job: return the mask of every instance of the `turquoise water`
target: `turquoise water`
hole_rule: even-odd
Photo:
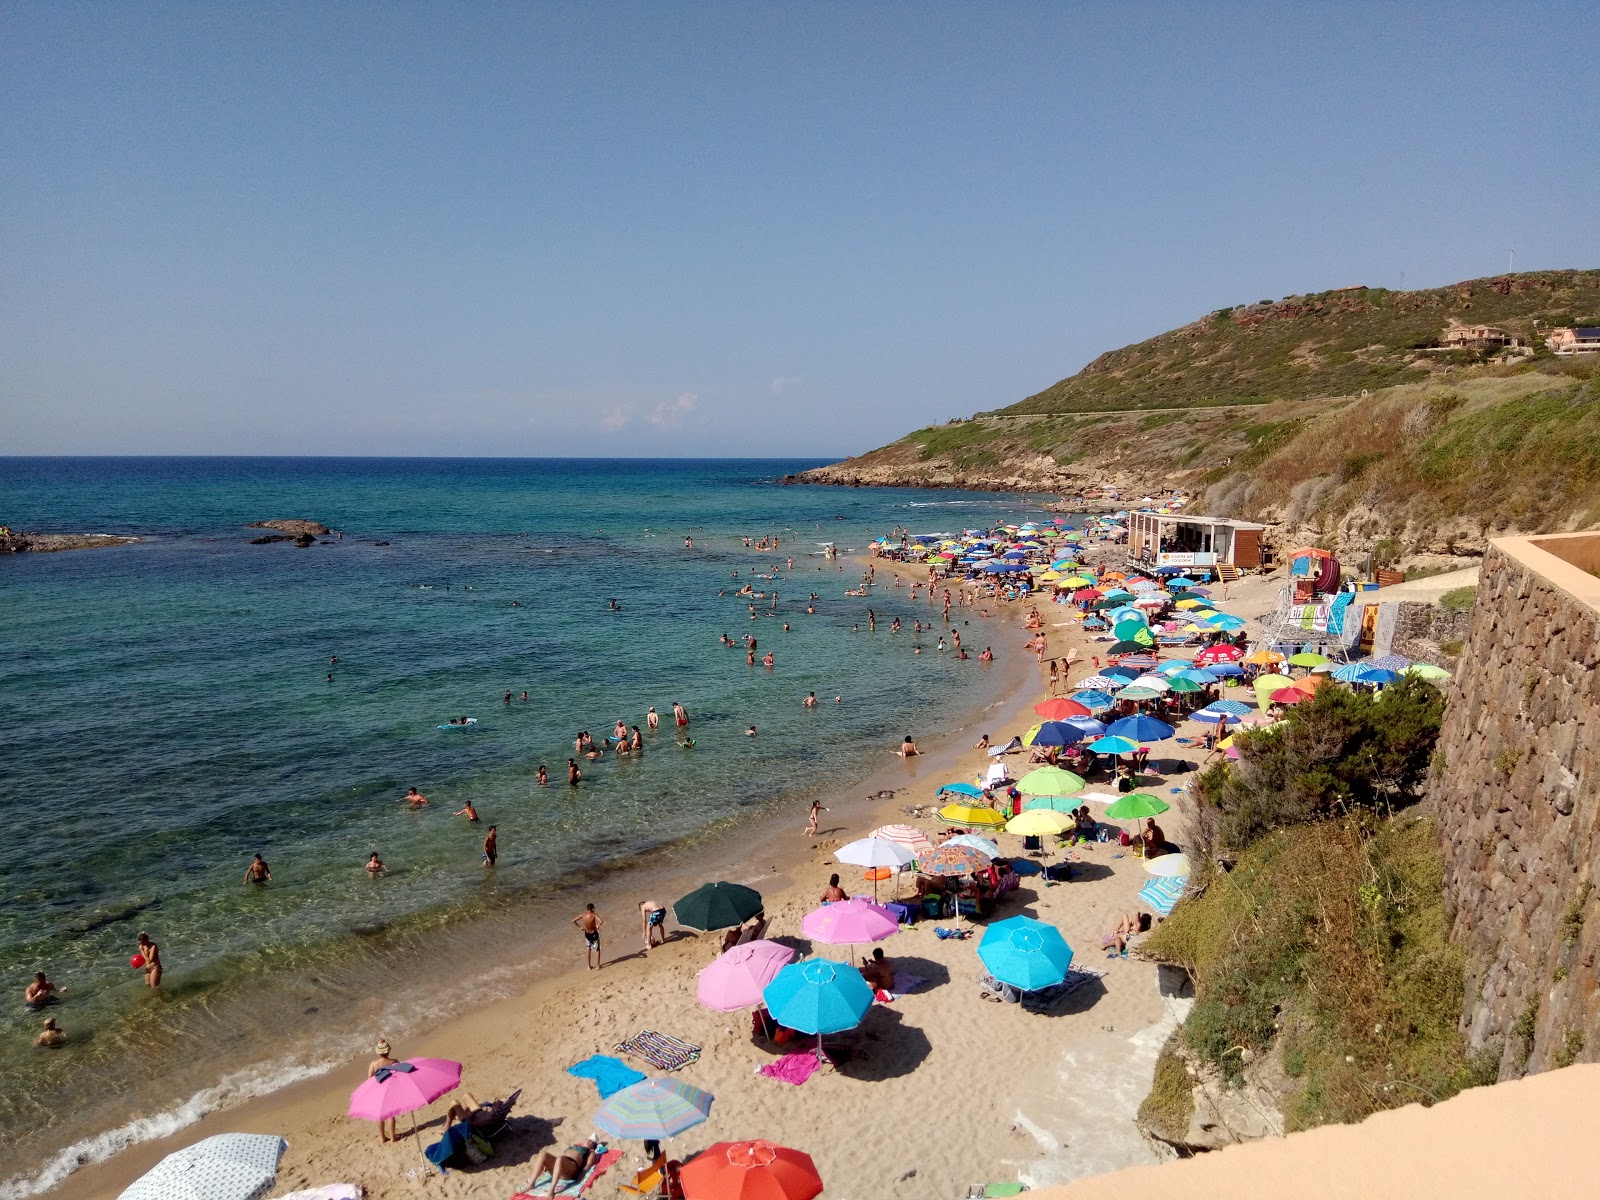
[[[430,934],[471,917],[506,922],[556,881],[583,879],[765,814],[798,794],[838,786],[909,731],[925,737],[994,696],[995,676],[976,662],[910,652],[910,624],[930,611],[882,588],[868,600],[843,596],[860,574],[821,557],[830,540],[846,554],[900,524],[925,531],[997,523],[1024,510],[1019,496],[777,486],[776,477],[815,463],[715,461],[140,459],[0,459],[0,519],[23,530],[132,533],[144,540],[125,548],[0,558],[0,683],[9,738],[0,766],[1,979],[15,997],[37,968],[70,989],[57,1013],[72,1046],[53,1053],[30,1047],[39,1018],[15,1004],[0,1009],[0,1044],[16,1067],[0,1100],[0,1136],[28,1163],[143,1114],[159,1114],[231,1071],[349,1031],[373,1015],[363,998],[425,952]],[[579,728],[601,737],[618,718],[643,727],[649,704],[665,719],[641,758],[586,765],[580,788],[565,786],[565,764]],[[309,516],[344,533],[328,545],[250,545],[250,520]],[[154,997],[126,964],[140,928],[160,942],[168,978]],[[731,596],[753,569],[776,576],[779,612]],[[681,751],[670,734],[672,702],[688,706],[699,748]],[[435,977],[460,980],[477,962],[466,950],[447,960],[428,950]],[[776,654],[772,672],[719,643],[722,632]],[[482,830],[497,823],[500,859],[492,872],[480,865]],[[272,866],[270,887],[242,886],[254,851]],[[373,849],[390,865],[389,877],[372,881],[361,867]],[[744,548],[741,538],[775,534],[776,553]],[[435,728],[462,713],[479,719],[470,733]],[[410,784],[431,798],[420,812],[401,800]],[[483,821],[450,815],[470,799]],[[880,617],[876,635],[864,631],[869,602]]]

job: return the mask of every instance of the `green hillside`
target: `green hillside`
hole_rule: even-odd
[[[1600,271],[1563,271],[1530,273],[1469,281],[1438,289],[1396,292],[1378,288],[1349,288],[1221,309],[1184,327],[1100,356],[1078,373],[1000,412],[1005,414],[1083,412],[1135,408],[1264,403],[1273,400],[1347,395],[1427,378],[1445,368],[1474,365],[1487,357],[1476,351],[1427,352],[1451,323],[1494,325],[1537,345],[1540,330],[1556,325],[1600,323]]]

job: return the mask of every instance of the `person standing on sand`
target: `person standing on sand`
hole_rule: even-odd
[[[820,812],[828,810],[820,804],[820,800],[814,799],[811,804],[806,832],[811,838],[817,836]]]
[[[497,855],[497,826],[491,825],[488,829],[483,845],[483,866],[491,868],[495,866]]]
[[[385,1038],[380,1037],[374,1048],[376,1056],[369,1064],[367,1078],[375,1076],[380,1070],[398,1065],[398,1060],[391,1055],[391,1047]],[[387,1122],[380,1120],[378,1126],[381,1142],[398,1141],[397,1118],[390,1118]]]
[[[593,904],[589,903],[581,914],[573,919],[573,924],[583,932],[586,943],[586,964],[591,969],[600,969],[602,965],[601,954],[600,930],[604,923],[603,918],[599,917]]]
[[[270,869],[260,854],[256,853],[251,864],[247,868],[244,878],[244,885],[252,884],[263,885],[271,880]]]
[[[647,713],[646,724],[653,734],[659,727],[659,716],[655,707],[650,705]]]
[[[666,907],[658,900],[648,899],[641,902],[640,907],[644,948],[646,952],[654,946],[664,944],[665,940],[664,927],[667,911]]]
[[[144,970],[146,986],[153,988],[159,987],[163,972],[159,946],[151,940],[149,933],[141,930],[137,935],[138,955],[144,960],[135,968]]]

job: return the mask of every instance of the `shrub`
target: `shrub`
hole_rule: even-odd
[[[1449,612],[1464,612],[1469,610],[1474,606],[1477,590],[1475,586],[1466,586],[1447,591],[1440,597],[1439,604]]]
[[[1187,1132],[1193,1112],[1193,1086],[1182,1058],[1175,1052],[1174,1045],[1179,1035],[1175,1035],[1163,1048],[1156,1062],[1151,1091],[1139,1107],[1139,1117],[1142,1123],[1159,1137],[1174,1141],[1181,1139]]]

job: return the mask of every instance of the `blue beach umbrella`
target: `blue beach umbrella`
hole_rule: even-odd
[[[1244,669],[1235,663],[1217,663],[1208,665],[1205,669],[1215,675],[1221,677],[1241,677],[1244,673]]]
[[[1232,614],[1220,613],[1209,619],[1209,624],[1214,628],[1227,632],[1236,632],[1246,627],[1246,621]]]
[[[1035,990],[1064,982],[1074,952],[1055,927],[1026,916],[1019,915],[993,924],[987,928],[978,948],[978,954],[990,974],[999,981],[1024,991]]]
[[[822,959],[811,959],[785,966],[763,990],[764,1002],[773,1018],[783,1025],[804,1033],[820,1035],[854,1028],[874,1002],[872,989],[856,968]]]
[[[944,784],[938,788],[936,794],[952,793],[975,797],[982,797],[982,790],[974,785],[962,782]]]
[[[656,1140],[674,1136],[706,1120],[714,1098],[712,1094],[674,1080],[662,1079],[646,1079],[615,1092],[603,1102],[594,1115],[593,1124],[615,1137],[631,1140]]]
[[[1356,683],[1369,682],[1363,677],[1372,670],[1368,665],[1360,663],[1350,663],[1335,668],[1331,673],[1336,680],[1349,683]]]
[[[1125,737],[1117,736],[1104,736],[1089,744],[1089,749],[1098,753],[1114,755],[1130,754],[1136,752],[1139,748],[1137,744]]]
[[[1156,669],[1156,673],[1167,676],[1174,676],[1195,668],[1191,660],[1173,659],[1162,662]]]
[[[1031,745],[1064,746],[1073,745],[1083,740],[1085,735],[1079,730],[1065,721],[1052,721],[1043,723],[1033,737]]]
[[[1172,737],[1175,731],[1171,725],[1144,714],[1137,714],[1114,722],[1108,726],[1108,731],[1111,735],[1129,738],[1141,742],[1159,741]]]
[[[1131,680],[1137,678],[1140,672],[1135,668],[1120,665],[1107,667],[1101,670],[1102,675],[1109,678],[1120,678],[1126,680]]]
[[[1070,698],[1095,711],[1107,709],[1113,705],[1114,699],[1109,693],[1098,690],[1087,690],[1072,693]]]
[[[1210,724],[1236,724],[1240,721],[1239,717],[1232,714],[1206,709],[1202,709],[1191,714],[1195,720]]]
[[[1186,679],[1190,681],[1206,685],[1218,682],[1221,676],[1210,668],[1194,668],[1181,671],[1173,678]]]
[[[1238,716],[1246,715],[1254,711],[1254,706],[1235,700],[1219,700],[1206,705],[1204,711],[1209,711]]]
[[[1367,665],[1374,668],[1398,672],[1403,672],[1412,666],[1411,660],[1403,656],[1391,654],[1370,660]]]
[[[1086,738],[1097,738],[1105,734],[1106,728],[1104,723],[1092,717],[1085,717],[1079,716],[1066,719],[1065,723],[1070,725],[1076,729]]]

